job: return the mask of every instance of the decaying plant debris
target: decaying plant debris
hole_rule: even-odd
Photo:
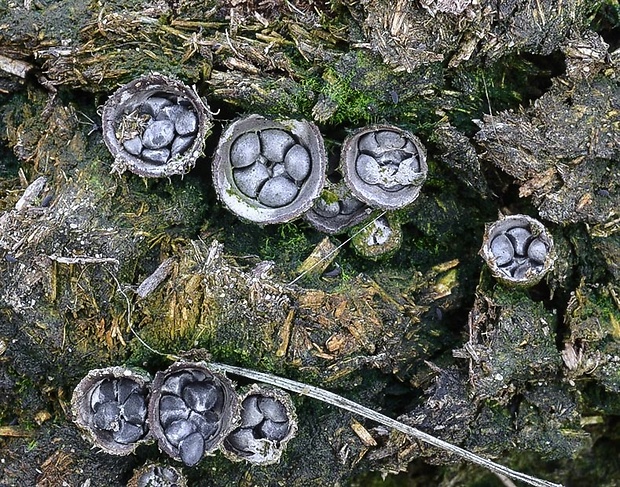
[[[619,187],[620,130],[617,45],[611,45],[620,23],[611,2],[560,1],[343,1],[339,2],[226,0],[161,2],[0,2],[0,485],[125,485],[137,467],[164,459],[154,446],[141,446],[136,454],[120,459],[89,449],[70,420],[70,393],[88,370],[121,363],[154,372],[170,365],[165,356],[205,348],[214,361],[255,368],[330,389],[442,439],[553,481],[578,485],[615,485],[620,386]],[[389,122],[417,134],[428,148],[429,177],[416,203],[389,216],[402,230],[402,247],[389,258],[375,263],[358,257],[346,243],[327,267],[298,279],[297,267],[325,237],[301,221],[264,229],[238,221],[217,203],[208,169],[220,127],[248,112],[317,122],[334,161],[346,136],[363,125]],[[410,472],[393,478],[395,485],[444,485],[501,482],[490,473],[368,421],[302,397],[294,397],[300,428],[278,465],[250,469],[214,456],[183,472],[191,485],[372,485],[374,472]],[[182,178],[146,182],[135,175],[110,174],[112,158],[102,142],[97,109],[118,86],[154,70],[180,79],[209,100],[217,124],[195,169]],[[534,288],[515,290],[498,285],[477,256],[485,226],[500,214],[525,213],[542,220],[553,237],[557,257],[554,269]],[[346,239],[333,237],[335,249]]]

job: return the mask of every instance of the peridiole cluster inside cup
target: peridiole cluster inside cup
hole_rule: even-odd
[[[74,420],[84,433],[94,444],[110,454],[125,455],[134,451],[138,444],[146,440],[148,435],[147,410],[150,377],[143,373],[130,370],[123,367],[111,367],[91,370],[75,389],[71,401]]]
[[[287,444],[295,435],[297,431],[297,419],[294,407],[288,394],[278,389],[264,386],[253,385],[241,398],[241,414],[239,426],[228,435],[222,446],[222,450],[227,457],[235,461],[245,460],[250,463],[264,465],[272,464],[278,462]]]
[[[309,122],[296,120],[274,121],[258,115],[250,115],[233,123],[222,135],[213,160],[213,181],[218,197],[233,213],[246,220],[261,224],[280,223],[293,220],[309,209],[322,190],[325,180],[326,156],[322,137],[317,127]]]
[[[355,196],[372,207],[387,209],[397,209],[411,204],[418,196],[427,174],[426,152],[420,140],[411,133],[391,125],[375,125],[360,129],[345,140],[341,155],[341,168],[345,181]]]
[[[505,283],[520,286],[529,286],[537,283],[552,268],[555,258],[553,242],[542,223],[526,215],[513,215],[504,217],[490,225],[486,229],[480,254],[484,259],[495,277]]]
[[[149,420],[153,437],[157,440],[161,450],[188,466],[196,465],[204,456],[218,448],[226,436],[235,426],[239,416],[238,398],[231,381],[222,375],[211,372],[203,362],[179,362],[172,365],[166,370],[156,374],[153,384],[153,393],[149,407]]]
[[[174,467],[166,465],[148,464],[137,470],[129,481],[126,487],[187,487],[187,483],[185,477]]]
[[[158,74],[151,74],[135,80],[119,88],[105,103],[102,114],[102,126],[104,141],[115,159],[114,167],[119,173],[126,169],[145,177],[159,177],[185,173],[192,169],[197,159],[202,153],[206,137],[212,125],[210,111],[195,90],[174,79]]]

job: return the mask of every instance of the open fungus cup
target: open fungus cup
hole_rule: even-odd
[[[188,466],[194,466],[207,454],[217,449],[228,433],[237,426],[239,419],[239,401],[232,382],[224,375],[211,371],[204,362],[176,362],[167,369],[156,374],[153,384],[153,392],[149,406],[149,422],[151,426],[152,435],[158,442],[160,449],[174,459]]]
[[[416,199],[427,176],[428,168],[426,160],[426,151],[419,138],[407,131],[391,125],[374,125],[360,129],[345,139],[342,148],[340,166],[346,183],[357,198],[372,207],[391,210],[401,208],[410,204]]]
[[[375,260],[387,259],[400,249],[403,239],[402,229],[399,223],[389,216],[383,216],[375,219],[358,230],[357,227],[350,230],[351,238],[351,243],[357,254],[364,258],[371,260]]]
[[[556,258],[553,241],[542,223],[526,215],[512,215],[506,216],[491,224],[486,226],[480,254],[486,262],[494,277],[506,284],[521,287],[531,286],[539,282],[553,266]]]
[[[85,438],[107,453],[115,455],[127,455],[133,452],[139,444],[149,440],[149,431],[147,419],[147,407],[149,395],[149,386],[151,379],[148,374],[118,366],[99,369],[93,369],[81,380],[74,390],[71,401],[71,407],[74,421],[81,430]]]
[[[268,386],[253,384],[241,397],[241,417],[239,426],[228,435],[220,447],[225,456],[233,461],[246,461],[253,464],[266,465],[277,463],[290,440],[296,435],[298,427],[297,417],[294,406],[288,394],[282,390]]]
[[[298,217],[310,208],[314,200],[319,196],[324,185],[327,160],[322,137],[317,127],[310,122],[294,120],[274,121],[258,115],[250,115],[231,124],[221,137],[212,163],[213,181],[218,197],[228,209],[242,219],[259,224],[272,224],[290,221]]]
[[[177,80],[157,73],[153,73],[139,78],[119,88],[105,103],[102,113],[102,128],[104,142],[115,159],[113,169],[120,173],[127,170],[144,177],[164,177],[188,173],[194,166],[197,159],[203,152],[205,140],[212,126],[212,116],[209,109],[194,89]]]
[[[187,483],[186,479],[180,471],[172,466],[156,464],[147,464],[136,470],[127,484],[127,487],[187,487]]]

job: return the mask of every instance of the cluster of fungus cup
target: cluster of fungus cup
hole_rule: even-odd
[[[238,397],[231,381],[224,375],[211,371],[204,362],[176,362],[167,369],[156,374],[153,384],[153,392],[149,406],[148,416],[151,427],[152,435],[158,442],[160,449],[174,459],[182,462],[188,466],[194,466],[207,454],[217,449],[228,434],[237,424],[239,417],[239,406]]]
[[[259,465],[268,465],[278,462],[289,441],[297,434],[297,418],[294,406],[288,394],[279,389],[253,384],[246,393],[241,396],[241,409],[240,424],[227,436],[222,445],[221,449],[225,456],[234,461],[244,461]]]
[[[203,152],[206,137],[212,126],[211,113],[196,91],[177,80],[158,74],[151,74],[139,78],[119,88],[105,103],[102,113],[102,123],[103,139],[115,160],[113,168],[122,173],[125,169],[144,177],[163,177],[186,173],[193,168],[197,159]]]
[[[351,135],[344,141],[341,154],[341,168],[346,183],[356,197],[374,208],[392,210],[404,207],[412,203],[418,196],[428,173],[425,149],[420,140],[411,133],[391,125],[373,125],[361,129]]]
[[[538,283],[553,266],[555,259],[553,240],[546,230],[542,223],[526,215],[512,215],[503,217],[485,228],[483,243],[480,253],[494,276],[502,282],[509,285],[526,287]]]
[[[324,185],[327,160],[322,137],[317,127],[310,122],[294,120],[274,121],[258,115],[250,115],[232,123],[223,134],[216,150],[212,164],[213,180],[218,197],[228,209],[241,218],[259,224],[283,223],[297,218],[310,208],[314,200],[319,196]]]
[[[147,464],[135,471],[132,477],[128,482],[127,487],[187,487],[187,482],[185,477],[176,468],[167,465],[151,464]]]
[[[117,366],[100,369],[93,369],[81,380],[74,390],[71,402],[72,412],[74,421],[82,431],[85,437],[102,450],[112,455],[127,455],[133,452],[140,443],[147,441],[149,432],[147,416],[150,377],[145,373]]]
[[[304,218],[315,228],[320,231],[327,234],[338,234],[359,223],[368,218],[372,211],[366,204],[354,197],[342,180],[337,183],[329,183],[323,191],[320,197],[316,199],[312,207],[304,214]]]

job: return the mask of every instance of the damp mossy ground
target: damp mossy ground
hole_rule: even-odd
[[[580,479],[611,486],[620,469],[612,456],[618,445],[618,319],[614,227],[567,223],[552,225],[564,260],[549,280],[526,292],[495,285],[477,255],[485,222],[495,221],[499,212],[536,214],[536,198],[519,196],[520,176],[505,171],[473,137],[483,116],[529,111],[537,99],[598,91],[600,95],[575,99],[586,107],[614,93],[613,65],[581,84],[566,77],[566,44],[587,22],[617,47],[618,3],[614,0],[579,9],[570,36],[560,16],[536,27],[548,34],[537,51],[530,43],[540,30],[528,30],[532,5],[523,5],[520,44],[511,47],[511,16],[499,27],[439,14],[424,27],[448,26],[449,49],[418,65],[405,64],[417,56],[407,37],[397,38],[408,54],[401,69],[394,65],[396,42],[370,44],[365,36],[401,35],[395,17],[377,31],[374,17],[395,14],[389,9],[371,10],[380,2],[298,2],[297,11],[277,2],[238,2],[233,11],[221,2],[191,1],[145,6],[139,2],[113,1],[104,9],[84,2],[34,3],[29,11],[11,9],[0,1],[0,44],[9,55],[36,66],[26,79],[0,77],[0,170],[3,211],[11,217],[8,233],[25,239],[2,256],[1,377],[0,420],[27,434],[22,438],[1,437],[8,475],[23,485],[98,482],[122,486],[133,468],[147,460],[165,460],[154,446],[142,448],[136,457],[117,459],[90,451],[70,423],[67,408],[71,390],[88,369],[122,362],[155,372],[192,349],[203,347],[213,360],[260,369],[331,388],[394,416],[419,413],[448,425],[445,431],[467,432],[466,447],[504,459],[514,467],[554,480]],[[343,233],[332,240],[343,246],[325,275],[299,277],[298,267],[324,237],[302,220],[276,226],[259,227],[239,221],[218,203],[211,185],[210,156],[218,138],[213,136],[195,171],[183,178],[146,182],[136,176],[109,174],[111,158],[101,142],[96,109],[119,84],[153,69],[194,84],[218,111],[216,133],[234,118],[250,112],[317,121],[334,161],[347,134],[367,123],[394,123],[419,135],[428,147],[430,175],[417,202],[389,217],[403,229],[403,246],[391,256],[375,261],[361,259]],[[368,469],[398,470],[410,459],[409,473],[387,479],[385,485],[493,485],[499,483],[491,474],[469,466],[428,467],[418,456],[443,461],[439,453],[406,448],[374,429],[381,443],[375,451],[364,446],[350,428],[351,415],[298,396],[301,432],[278,467],[251,469],[216,456],[187,473],[194,483],[241,484],[336,485],[362,473],[358,485],[383,485]],[[52,206],[23,215],[10,213],[24,186],[40,175],[48,177]],[[453,54],[478,28],[485,39],[495,39],[507,54],[483,52],[486,42],[455,63]],[[150,295],[138,299],[135,289],[170,256],[174,261],[170,273]],[[87,264],[46,260],[50,257],[94,259]],[[416,22],[426,11],[417,8],[406,13]],[[459,414],[441,416],[446,403]],[[440,387],[447,376],[459,387]],[[581,178],[600,177],[599,173],[583,172]]]

